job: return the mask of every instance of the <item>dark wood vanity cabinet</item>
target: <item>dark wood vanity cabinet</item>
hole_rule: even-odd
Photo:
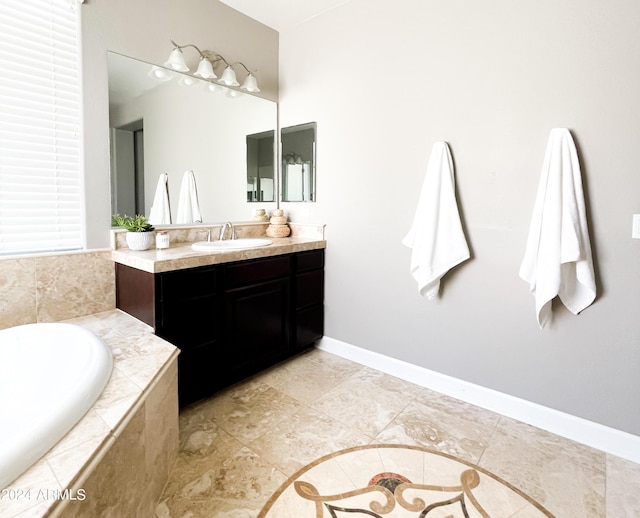
[[[180,405],[185,406],[310,347],[323,333],[324,249],[153,274],[116,263],[116,306],[154,327],[156,333],[182,350],[178,358],[179,394]]]

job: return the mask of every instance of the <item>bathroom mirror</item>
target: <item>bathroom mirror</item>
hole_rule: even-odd
[[[282,161],[281,174],[282,178],[281,187],[282,202],[312,202],[316,200],[316,122],[281,128]]]
[[[277,123],[277,106],[275,102],[187,75],[114,53],[108,52],[112,206],[113,213],[141,213],[149,215],[160,176],[166,172],[173,223],[177,213],[180,189],[186,171],[193,171],[203,222],[239,221],[252,219],[254,205],[248,204],[248,136],[275,134]],[[271,165],[266,164],[264,156],[255,159],[255,164],[259,164],[263,207],[269,210],[276,208],[277,186],[272,150]],[[269,206],[269,192],[273,203]]]

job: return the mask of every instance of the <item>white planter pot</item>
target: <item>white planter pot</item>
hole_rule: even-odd
[[[155,232],[152,231],[148,232],[126,232],[126,239],[128,247],[132,250],[147,250],[153,245],[155,238]]]

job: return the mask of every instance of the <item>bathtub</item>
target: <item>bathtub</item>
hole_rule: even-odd
[[[0,491],[37,461],[77,423],[101,394],[111,375],[113,364],[112,352],[97,336],[82,327],[66,323],[37,323],[18,326],[0,331]]]

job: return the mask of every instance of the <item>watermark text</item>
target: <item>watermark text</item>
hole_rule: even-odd
[[[86,491],[81,488],[76,490],[70,489],[36,489],[30,488],[26,489],[20,488],[6,488],[1,490],[0,495],[0,501],[23,501],[27,500],[44,501],[64,500],[75,501],[84,501],[86,498]]]

